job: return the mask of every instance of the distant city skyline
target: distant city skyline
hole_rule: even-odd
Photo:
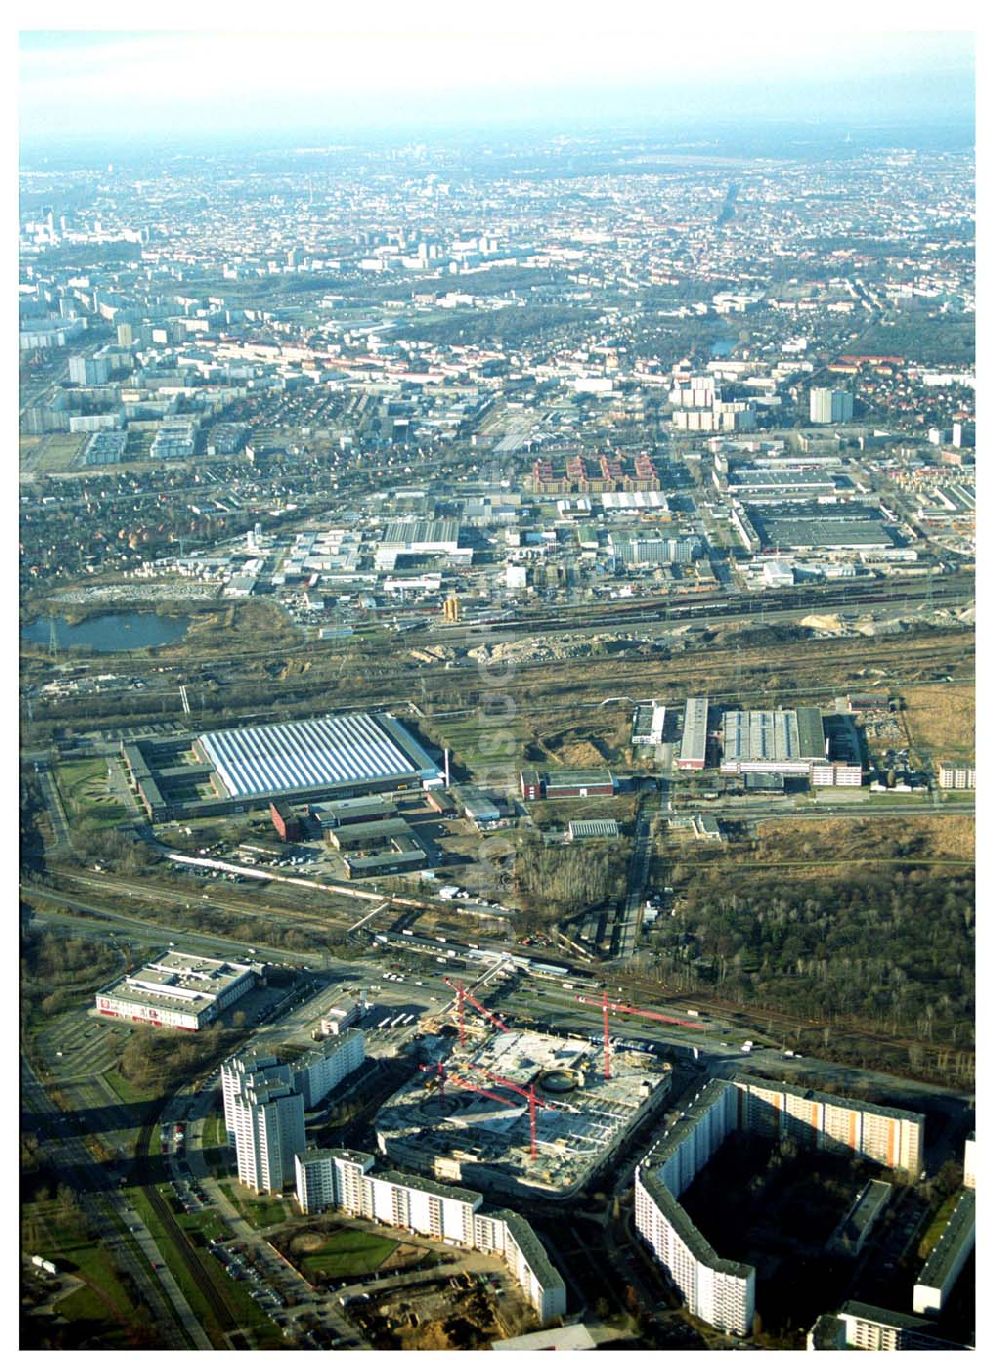
[[[22,143],[71,142],[86,138],[142,140],[217,135],[353,135],[368,129],[476,129],[539,122],[617,122],[640,119],[659,124],[744,120],[795,122],[972,124],[974,113],[974,34],[967,32],[868,32],[848,26],[792,30],[762,23],[754,31],[713,27],[711,34],[629,23],[627,12],[616,26],[594,29],[542,20],[532,27],[512,16],[504,31],[475,30],[467,20],[449,31],[435,10],[432,30],[407,31],[405,19],[380,31],[328,33],[233,31],[31,31],[20,33],[20,128]]]

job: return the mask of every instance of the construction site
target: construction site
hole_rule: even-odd
[[[650,1109],[661,1110],[670,1090],[670,1067],[648,1051],[618,1050],[612,1057],[605,1047],[581,1037],[509,1028],[498,1016],[478,1003],[464,987],[457,987],[458,1037],[445,1033],[425,1039],[419,1071],[378,1111],[375,1122],[379,1150],[395,1163],[445,1181],[512,1195],[566,1199],[578,1192]]]

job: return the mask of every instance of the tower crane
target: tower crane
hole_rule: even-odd
[[[484,1006],[467,990],[462,982],[454,982],[444,976],[444,983],[457,993],[458,1001],[457,1013],[459,1030],[460,1045],[465,1046],[464,1002],[468,1001],[492,1024],[501,1031],[508,1031],[507,1025],[496,1015]]]
[[[618,1002],[609,1001],[606,989],[601,1000],[592,999],[582,995],[577,996],[578,1002],[602,1009],[604,1036],[604,1075],[606,1080],[611,1077],[611,1060],[609,1026],[609,1013],[613,1012],[627,1014],[654,1021],[702,1031],[706,1030],[706,1025],[691,1023],[690,1019],[681,1019],[654,1011],[644,1010]]]

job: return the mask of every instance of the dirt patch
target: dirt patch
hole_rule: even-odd
[[[323,1247],[328,1239],[322,1234],[310,1231],[295,1236],[290,1243],[290,1250],[295,1253],[308,1253],[316,1251]]]
[[[975,691],[972,685],[943,684],[926,686],[908,686],[904,688],[905,718],[914,747],[921,751],[926,749],[934,760],[972,761],[975,755]]]
[[[923,815],[904,818],[873,816],[863,818],[843,816],[818,819],[788,819],[764,821],[758,824],[755,857],[762,862],[828,863],[832,861],[912,859],[973,862],[975,855],[975,821],[972,815]]]

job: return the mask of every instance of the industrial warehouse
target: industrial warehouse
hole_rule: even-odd
[[[428,1066],[390,1098],[375,1118],[379,1150],[396,1163],[444,1180],[518,1195],[564,1199],[575,1193],[649,1111],[662,1106],[670,1088],[670,1068],[648,1052],[626,1051],[615,1054],[613,1072],[602,1061],[602,1048],[585,1039],[503,1029],[453,1050]]]
[[[169,952],[98,991],[95,998],[95,1008],[100,1015],[151,1026],[198,1031],[217,1019],[220,1013],[253,989],[257,982],[257,969],[253,966],[174,951]]]
[[[442,773],[424,749],[398,720],[386,713],[354,713],[259,727],[224,730],[186,738],[123,743],[121,752],[137,795],[152,821],[240,812],[283,798],[303,803],[405,788],[427,788],[442,784]]]

